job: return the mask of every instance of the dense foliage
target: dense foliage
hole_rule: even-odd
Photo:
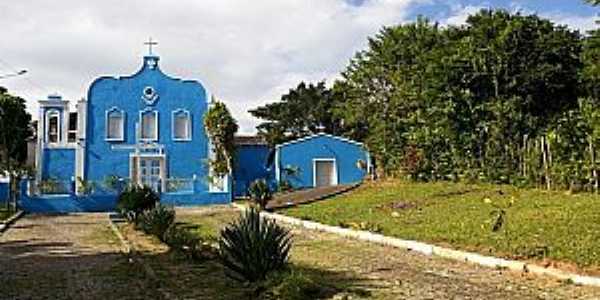
[[[234,136],[238,129],[237,121],[234,119],[224,103],[217,101],[213,99],[209,109],[204,118],[204,125],[214,151],[214,156],[209,162],[212,170],[216,176],[222,176],[231,173],[235,151]]]
[[[33,132],[31,125],[31,116],[26,110],[25,100],[19,97],[9,94],[6,88],[0,86],[0,173],[8,174],[11,178],[10,198],[14,200],[16,206],[16,199],[13,194],[16,192],[20,175],[27,173],[27,169],[25,163],[27,156],[27,140],[32,136]]]
[[[146,233],[158,237],[161,241],[165,241],[165,234],[169,228],[174,224],[175,218],[175,210],[172,208],[161,204],[157,204],[154,208],[144,211],[139,217],[137,227]]]
[[[368,40],[368,47],[357,53],[330,90],[335,97],[311,98],[310,103],[327,102],[342,135],[365,142],[381,175],[406,176],[416,180],[465,179],[555,187],[597,189],[598,177],[596,168],[600,143],[599,101],[600,65],[600,47],[599,30],[583,34],[534,15],[513,14],[502,10],[483,10],[468,18],[465,25],[441,27],[420,17],[416,22],[385,28]],[[299,122],[305,114],[297,108],[302,106],[283,101],[256,110],[263,113],[254,115],[269,121],[258,126],[269,126],[278,116],[277,111],[285,111],[286,121],[277,123],[300,125],[303,130],[310,132],[308,125]],[[277,130],[284,132],[304,132],[289,125]]]
[[[219,244],[219,249],[221,260],[228,271],[228,275],[235,279],[242,281],[255,282],[265,280],[270,273],[281,270],[286,266],[289,258],[289,253],[291,246],[291,236],[289,230],[280,226],[271,220],[263,219],[260,215],[260,211],[254,208],[249,208],[239,219],[222,229]]]
[[[266,120],[257,126],[259,133],[265,137],[269,144],[274,145],[284,142],[288,140],[323,131],[324,132],[335,134],[340,133],[341,125],[341,120],[337,118],[333,113],[335,98],[339,96],[333,90],[329,89],[325,86],[325,82],[321,81],[316,84],[308,84],[301,82],[296,88],[292,89],[286,94],[282,95],[280,102],[270,103],[249,111],[255,117]]]
[[[131,222],[138,223],[139,216],[145,211],[154,208],[161,198],[149,187],[145,186],[132,185],[119,194],[117,201],[117,210]]]

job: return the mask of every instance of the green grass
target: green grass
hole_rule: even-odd
[[[403,238],[422,241],[489,254],[521,259],[537,259],[546,258],[568,264],[573,263],[587,271],[596,272],[600,269],[600,252],[598,241],[600,237],[600,196],[589,194],[570,195],[563,192],[552,192],[495,185],[473,185],[458,183],[410,183],[399,180],[365,185],[349,193],[324,201],[282,211],[287,215],[333,225],[361,224],[365,227],[378,228],[382,234]],[[507,207],[511,201],[513,205],[507,209],[506,224],[497,232],[491,230],[494,218],[491,214],[496,206]]]
[[[3,221],[11,217],[14,213],[15,212],[10,209],[7,209],[6,206],[2,205],[4,206],[0,207],[0,221]]]

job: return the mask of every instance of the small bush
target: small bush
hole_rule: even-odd
[[[118,211],[126,217],[129,222],[137,223],[139,216],[146,210],[152,209],[160,199],[158,195],[149,187],[145,186],[141,187],[133,184],[118,195],[117,206]]]
[[[261,209],[265,209],[268,201],[272,199],[272,193],[265,179],[257,179],[251,183],[248,189],[249,194],[251,198]]]
[[[164,237],[166,232],[169,228],[174,223],[175,219],[175,212],[173,208],[164,205],[160,204],[153,208],[142,213],[139,218],[137,227],[146,233],[154,235],[164,242],[165,241]]]
[[[255,282],[265,280],[268,274],[281,270],[286,266],[289,258],[289,253],[291,246],[291,236],[288,230],[280,226],[271,220],[262,219],[258,210],[254,208],[250,208],[236,221],[230,224],[222,230],[219,242],[219,251],[220,257],[228,272],[226,273],[233,278],[242,281]]]
[[[307,276],[304,273],[293,270],[289,272],[282,272],[273,277],[269,277],[267,284],[267,290],[263,298],[270,299],[302,300],[305,299],[318,299],[327,298],[335,293],[335,289],[329,288]]]
[[[277,191],[280,192],[288,192],[293,191],[293,187],[289,180],[280,180],[277,186]]]
[[[214,258],[216,255],[215,249],[197,235],[185,228],[184,228],[173,225],[168,228],[163,237],[163,241],[174,250],[184,254],[189,258],[194,259]]]

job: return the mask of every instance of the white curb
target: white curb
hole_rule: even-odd
[[[14,214],[8,219],[4,221],[0,221],[0,233],[2,233],[7,230],[10,226],[24,214],[24,211],[20,210]]]
[[[580,285],[596,286],[600,287],[600,277],[587,276],[563,271],[553,268],[548,268],[537,265],[524,262],[482,255],[476,253],[468,252],[446,248],[415,241],[390,237],[366,231],[361,231],[318,223],[316,222],[303,220],[275,213],[265,212],[260,212],[264,217],[292,225],[302,227],[313,230],[331,233],[346,237],[392,247],[406,249],[428,255],[443,257],[452,260],[466,262],[482,266],[493,268],[501,268],[516,272],[523,272],[538,275],[548,276],[567,281]],[[244,211],[247,207],[233,202],[231,206]]]

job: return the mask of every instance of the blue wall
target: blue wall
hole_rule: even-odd
[[[92,83],[88,93],[85,169],[85,180],[101,182],[108,176],[116,176],[130,179],[130,154],[134,151],[130,147],[136,143],[136,123],[140,124],[140,111],[158,111],[158,140],[153,142],[164,147],[167,178],[189,179],[196,178],[193,192],[184,195],[180,193],[173,195],[163,194],[163,198],[175,197],[174,203],[189,203],[204,204],[206,198],[214,197],[214,201],[222,201],[223,197],[222,193],[210,193],[207,180],[208,170],[206,160],[208,156],[208,141],[203,124],[203,117],[208,108],[207,94],[203,86],[197,81],[181,80],[167,76],[159,69],[157,56],[145,56],[141,70],[131,76],[115,78],[111,77],[100,77]],[[125,112],[125,129],[123,141],[106,141],[106,113],[113,108]],[[175,141],[172,135],[172,113],[179,110],[189,111],[191,120],[191,141]],[[153,87],[158,97],[154,103],[148,103],[142,98],[145,87]],[[119,146],[129,146],[130,149],[118,149]],[[152,62],[156,62],[156,66],[149,65]]]
[[[266,145],[238,145],[235,160],[233,177],[234,181],[235,197],[246,196],[248,187],[253,180],[264,178],[271,182],[274,178],[274,169],[267,166],[268,160],[267,162],[271,149]]]
[[[35,213],[59,213],[82,212],[105,212],[114,211],[116,207],[117,197],[116,193],[111,194],[102,192],[88,196],[64,195],[42,195],[38,196],[28,195],[27,190],[28,180],[23,180],[20,187],[21,191],[18,206],[26,212]],[[231,202],[231,193],[212,193],[204,192],[202,193],[192,193],[170,194],[165,193],[161,194],[161,203],[168,205],[179,206],[217,204],[226,204]]]
[[[8,201],[9,191],[9,183],[7,182],[0,182],[0,203],[5,203],[7,199]]]
[[[166,146],[168,177],[185,178],[190,178],[195,175],[202,179],[208,173],[205,161],[208,151],[208,141],[203,125],[203,116],[207,109],[206,91],[198,81],[186,81],[169,77],[162,72],[158,66],[153,69],[144,64],[140,71],[132,76],[116,78],[108,77],[102,77],[93,82],[88,93],[88,113],[86,167],[86,180],[103,180],[106,176],[113,175],[129,178],[129,155],[132,150],[113,150],[110,146],[131,145],[136,143],[136,129],[135,124],[139,123],[140,111],[147,109],[158,111],[159,137],[157,143]],[[105,125],[106,111],[114,107],[125,112],[125,134],[123,142],[105,142],[106,125]],[[192,141],[173,141],[172,134],[172,112],[183,108],[191,113],[192,133]],[[148,86],[154,87],[159,98],[153,105],[149,105],[142,100],[143,89]],[[145,61],[159,58],[155,57],[145,57]],[[206,186],[202,189],[207,190]]]
[[[357,167],[357,160],[362,160],[366,163],[368,160],[368,154],[361,144],[323,134],[313,136],[277,146],[278,156],[278,163],[281,176],[281,180],[289,180],[292,185],[296,188],[313,187],[313,159],[319,158],[324,159],[335,159],[337,168],[338,178],[338,184],[348,184],[360,182],[365,176],[367,171]],[[288,166],[299,169],[299,174],[293,177],[285,176],[283,169]]]
[[[43,149],[43,157],[42,178],[47,179],[70,180],[74,178],[75,166],[75,149],[65,148],[58,148],[54,149],[50,148]]]

